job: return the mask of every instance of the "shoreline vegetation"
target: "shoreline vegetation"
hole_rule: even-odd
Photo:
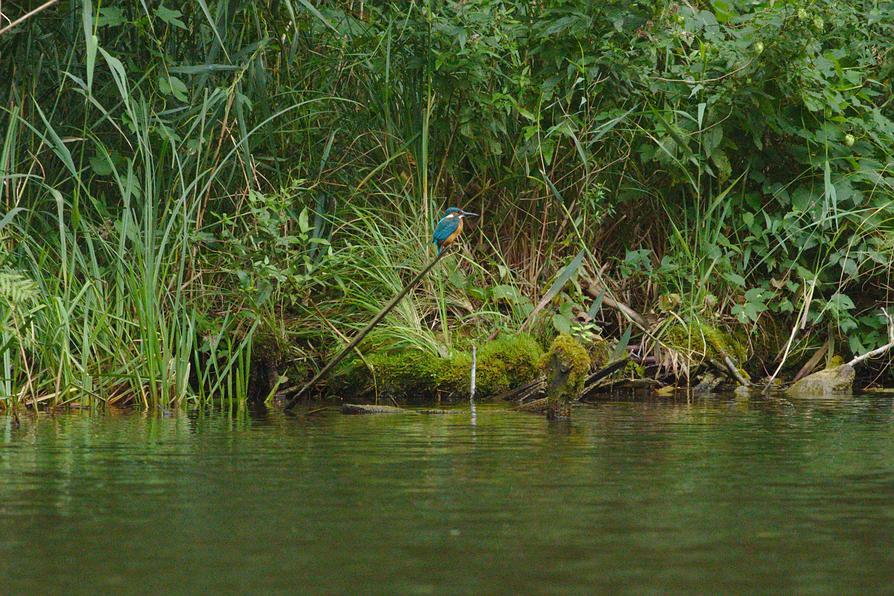
[[[128,405],[149,408],[269,403],[305,384],[432,260],[431,233],[444,208],[455,205],[481,214],[458,243],[321,385],[323,395],[381,401],[393,398],[468,399],[471,353],[476,352],[476,400],[510,396],[529,402],[562,376],[554,395],[640,388],[660,395],[746,386],[775,391],[818,371],[829,381],[807,392],[892,385],[890,318],[894,224],[894,3],[869,1],[627,2],[486,0],[373,3],[333,0],[236,3],[214,0],[171,4],[61,0],[0,30],[0,408]],[[28,2],[4,3],[11,23],[30,12]],[[588,384],[606,364],[616,370]]]

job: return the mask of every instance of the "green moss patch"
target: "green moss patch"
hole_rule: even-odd
[[[562,334],[555,338],[551,345],[550,349],[541,359],[540,366],[542,371],[548,377],[556,372],[552,370],[557,365],[564,374],[564,379],[562,384],[561,391],[571,398],[576,398],[581,392],[591,365],[591,359],[586,349],[568,334]]]
[[[355,356],[338,367],[330,384],[331,392],[345,396],[358,397],[386,396],[405,399],[459,398],[469,396],[472,354],[464,352],[445,358],[420,351],[404,351],[372,352],[361,359]],[[529,382],[538,376],[542,350],[535,340],[528,335],[506,336],[486,343],[477,350],[476,381],[476,397],[483,399],[494,396]]]
[[[587,350],[571,337],[563,334],[559,336],[552,342],[549,352],[542,357],[541,367],[546,378],[547,408],[547,417],[552,418],[567,418],[571,413],[571,404],[578,399],[582,391],[591,364],[591,360]]]
[[[725,332],[701,319],[694,319],[686,325],[675,323],[669,326],[661,336],[663,344],[682,353],[694,352],[703,354],[706,359],[720,359],[722,354],[730,356],[735,362],[740,363],[745,361],[747,357],[747,348],[745,343],[736,339],[733,334]]]
[[[538,375],[542,349],[532,337],[527,335],[507,336],[487,343],[478,351],[477,378],[477,392],[484,396],[490,396],[502,393],[531,381]]]

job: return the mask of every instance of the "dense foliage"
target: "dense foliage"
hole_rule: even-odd
[[[775,368],[790,337],[789,365],[797,365],[828,339],[834,353],[860,353],[886,341],[880,307],[888,303],[894,235],[894,81],[894,2],[714,0],[697,3],[485,0],[366,3],[353,0],[162,3],[62,1],[0,35],[0,176],[0,322],[0,396],[57,402],[78,399],[112,400],[136,394],[146,403],[172,403],[195,395],[242,394],[251,375],[252,347],[260,337],[275,358],[307,367],[363,322],[429,259],[428,237],[441,209],[453,203],[484,214],[458,251],[370,338],[370,346],[415,348],[445,354],[498,329],[621,335],[629,321],[608,303],[627,305],[644,316],[643,347],[659,346],[672,325],[731,328],[751,342],[756,374]],[[12,3],[23,14],[29,3]]]

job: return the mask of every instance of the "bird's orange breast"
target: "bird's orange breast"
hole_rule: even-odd
[[[463,226],[463,219],[459,217],[459,221],[456,230],[447,237],[441,245],[445,247],[451,245],[461,233]]]

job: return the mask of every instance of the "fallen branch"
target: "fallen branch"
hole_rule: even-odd
[[[811,283],[810,287],[805,296],[799,315],[798,322],[793,328],[783,351],[776,358],[779,362],[777,367],[767,382],[764,388],[764,393],[768,392],[779,373],[782,369],[786,361],[793,343],[797,335],[799,330],[805,330],[807,323],[807,318],[812,300],[816,284],[816,279],[814,278]]]
[[[607,365],[601,369],[589,375],[585,383],[585,388],[589,387],[606,377],[610,375],[624,367],[628,361],[630,357],[624,357]]]
[[[856,357],[847,363],[847,365],[853,367],[868,359],[874,358],[882,355],[894,348],[894,319],[888,314],[887,310],[883,308],[882,311],[888,322],[888,330],[889,342],[882,346],[865,354]]]
[[[725,353],[721,352],[723,363],[731,376],[741,385],[749,388],[752,384],[746,379],[744,377],[736,367],[731,358]]]
[[[544,413],[548,406],[548,398],[544,397],[533,401],[518,404],[515,408],[519,411],[522,411],[538,413]]]
[[[364,329],[340,352],[331,360],[306,384],[297,391],[290,389],[286,396],[290,393],[294,393],[286,404],[285,409],[292,409],[300,397],[312,387],[360,343],[385,316],[400,302],[447,253],[447,251],[439,251],[436,257],[407,284],[400,293],[391,300],[386,306],[381,309]]]
[[[648,323],[641,315],[629,306],[610,297],[607,288],[599,288],[598,283],[592,279],[588,279],[586,285],[583,289],[586,294],[594,298],[602,294],[602,300],[603,304],[620,312],[623,316],[636,325],[643,331],[648,331]]]
[[[545,378],[541,376],[521,386],[509,390],[495,397],[493,401],[509,401],[514,400],[522,402],[527,401],[533,396],[540,396],[545,390]]]
[[[660,381],[651,378],[633,379],[621,378],[623,379],[607,379],[596,385],[584,391],[579,401],[586,402],[594,401],[596,396],[617,390],[627,390],[650,389],[661,385]]]

